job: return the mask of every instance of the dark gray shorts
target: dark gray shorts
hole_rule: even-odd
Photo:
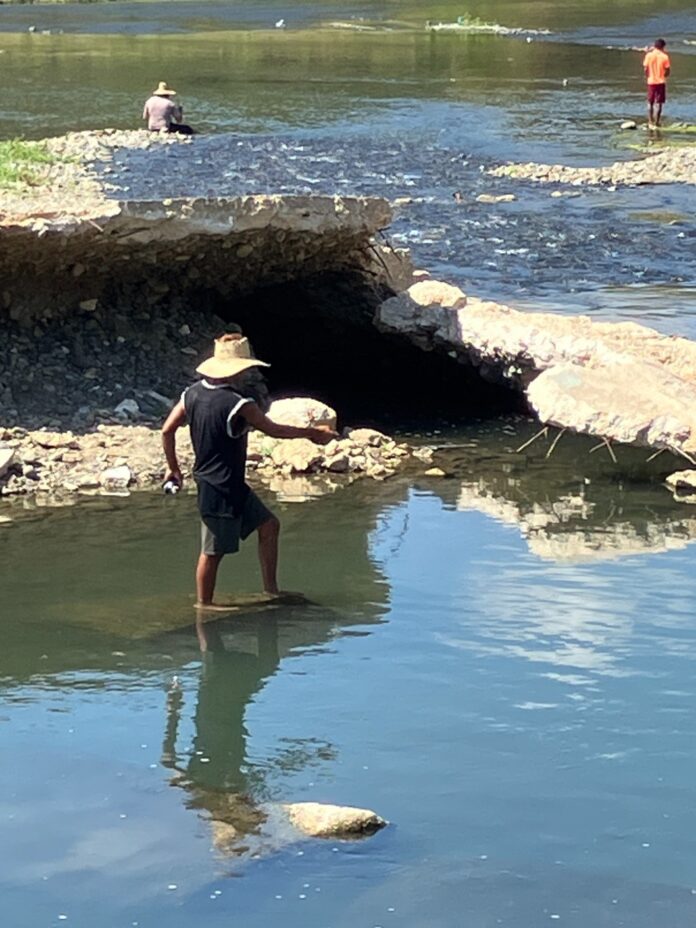
[[[252,490],[250,489],[242,512],[239,516],[229,515],[210,515],[202,516],[201,529],[201,553],[208,555],[220,555],[236,553],[239,549],[240,541],[245,539],[267,521],[273,517],[273,513],[265,506]]]

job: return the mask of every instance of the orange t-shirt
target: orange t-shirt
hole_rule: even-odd
[[[666,72],[671,66],[669,56],[664,52],[657,48],[653,48],[646,54],[642,65],[647,72],[647,80],[648,84],[662,84],[666,82]]]

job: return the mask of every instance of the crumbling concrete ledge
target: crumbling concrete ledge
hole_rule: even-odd
[[[601,323],[584,316],[521,312],[507,306],[466,297],[460,290],[437,281],[424,280],[380,304],[374,322],[382,331],[400,334],[425,350],[444,351],[462,363],[475,366],[485,380],[507,383],[511,389],[524,392],[531,408],[543,423],[604,440],[670,451],[690,461],[696,457],[696,344],[688,339],[666,336],[637,323]]]

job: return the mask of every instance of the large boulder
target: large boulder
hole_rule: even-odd
[[[268,416],[274,421],[286,425],[305,428],[310,427],[326,426],[332,429],[336,428],[337,415],[335,410],[318,400],[308,397],[292,397],[274,401],[270,406]]]

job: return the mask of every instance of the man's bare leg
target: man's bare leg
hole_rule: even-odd
[[[655,121],[654,126],[659,127],[661,123],[663,105],[658,103],[657,108],[657,113]]]
[[[648,126],[653,128],[654,124],[654,107],[652,101],[648,105]]]
[[[196,579],[197,605],[208,606],[212,604],[213,600],[217,574],[222,555],[208,555],[201,553],[198,560],[196,571]]]
[[[280,524],[277,518],[272,517],[258,527],[258,554],[264,591],[274,595],[280,593],[277,581],[278,547]]]

